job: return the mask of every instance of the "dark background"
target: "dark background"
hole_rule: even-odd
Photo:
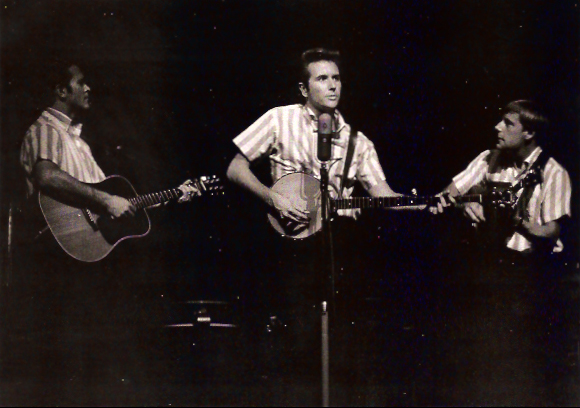
[[[92,91],[92,107],[85,120],[84,132],[106,174],[123,174],[141,194],[177,186],[187,178],[215,174],[225,180],[225,170],[235,151],[231,140],[271,107],[300,102],[295,71],[301,51],[320,45],[340,50],[343,58],[343,93],[340,109],[346,120],[361,129],[375,144],[391,188],[406,194],[416,187],[421,195],[436,194],[482,150],[495,146],[495,126],[502,116],[501,108],[513,99],[532,98],[546,105],[553,129],[543,143],[569,171],[574,186],[573,219],[563,234],[571,265],[578,261],[578,178],[580,83],[578,1],[285,1],[72,1],[1,1],[1,165],[0,226],[3,258],[2,283],[10,282],[6,247],[8,210],[23,190],[17,162],[20,143],[25,131],[48,103],[42,85],[43,64],[54,56],[66,56],[80,61]],[[136,285],[162,288],[175,296],[202,299],[230,299],[244,295],[244,282],[269,271],[254,270],[256,257],[267,256],[272,232],[265,222],[264,208],[248,195],[228,185],[226,197],[202,198],[194,203],[150,211],[154,230],[145,238],[120,245],[112,260],[122,259]],[[380,266],[393,257],[415,259],[412,281],[436,282],[441,274],[429,263],[457,239],[453,229],[426,214],[396,215],[380,213],[362,219],[371,234],[376,231],[377,250],[372,255]],[[397,280],[403,288],[410,282]]]

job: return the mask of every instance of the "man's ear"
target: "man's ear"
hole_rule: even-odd
[[[308,98],[308,90],[304,83],[303,82],[299,82],[299,88],[301,93],[303,97]]]
[[[62,86],[58,85],[55,88],[55,95],[60,99],[64,99],[66,96],[68,92],[66,86]]]
[[[535,130],[534,132],[528,131],[527,130],[523,132],[524,139],[527,140],[531,140],[535,135]]]

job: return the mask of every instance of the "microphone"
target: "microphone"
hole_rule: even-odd
[[[326,161],[330,160],[331,156],[332,123],[332,117],[327,113],[322,113],[318,119],[318,146],[317,154],[318,160],[322,161]]]

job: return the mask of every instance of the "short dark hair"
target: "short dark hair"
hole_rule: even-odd
[[[518,100],[508,103],[505,109],[506,113],[518,113],[520,121],[524,129],[537,135],[543,135],[546,131],[549,124],[549,120],[541,108],[533,100]]]
[[[70,82],[73,76],[70,70],[72,66],[79,65],[70,60],[57,59],[53,59],[46,65],[45,76],[45,84],[51,94],[53,94],[57,88],[64,87],[70,90]]]
[[[306,51],[302,53],[301,58],[301,67],[299,76],[299,80],[308,88],[308,81],[310,77],[310,74],[308,70],[308,65],[314,62],[323,61],[329,61],[333,62],[337,65],[340,71],[340,55],[339,51],[331,50],[323,48],[314,48]]]

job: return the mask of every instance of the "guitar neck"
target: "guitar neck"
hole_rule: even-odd
[[[182,193],[178,188],[174,188],[158,192],[142,195],[128,199],[137,209],[141,209],[149,207],[169,201],[181,197]]]
[[[472,202],[476,202],[482,204],[484,203],[484,199],[485,195],[481,194],[469,194],[471,195],[458,196],[454,197],[455,201],[459,204],[467,203]],[[447,195],[444,196],[447,197]]]
[[[423,197],[415,196],[396,196],[394,197],[355,197],[343,199],[336,199],[332,200],[336,209],[353,209],[358,208],[362,209],[381,208],[392,208],[416,206],[421,206],[425,205],[430,206],[435,206],[440,200],[440,196],[427,196]],[[481,194],[475,194],[455,197],[455,201],[459,203],[472,202],[483,203],[483,198]]]

